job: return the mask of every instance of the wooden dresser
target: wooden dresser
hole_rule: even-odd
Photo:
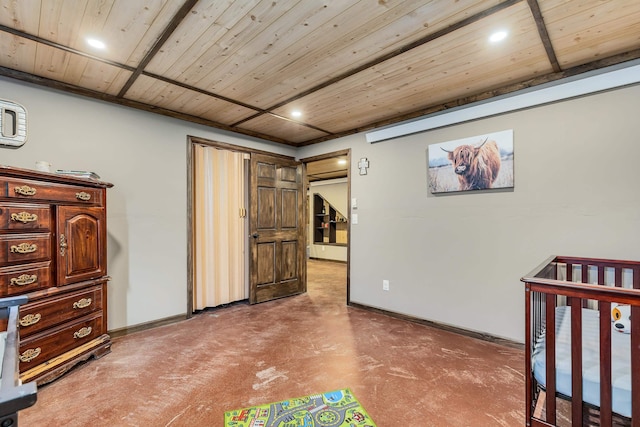
[[[20,347],[19,352],[20,379],[24,382],[36,380],[39,385],[52,381],[80,362],[93,356],[99,357],[110,352],[111,342],[107,330],[107,291],[106,238],[106,189],[113,185],[100,181],[59,175],[9,167],[0,165],[0,297],[26,295],[29,302],[20,307],[19,320]]]

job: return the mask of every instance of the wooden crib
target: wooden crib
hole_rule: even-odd
[[[559,419],[566,420],[573,426],[625,426],[640,427],[640,262],[556,256],[550,258],[522,279],[525,284],[525,303],[526,339],[525,343],[526,401],[526,426],[551,426],[562,425]],[[621,334],[612,327],[611,309],[614,304],[630,304],[631,334]],[[560,407],[567,407],[565,414]],[[612,341],[615,348],[612,354]]]

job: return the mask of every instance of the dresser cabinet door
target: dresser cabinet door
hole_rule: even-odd
[[[57,231],[56,242],[58,265],[58,286],[101,277],[106,275],[106,230],[105,209],[100,207],[57,206]]]

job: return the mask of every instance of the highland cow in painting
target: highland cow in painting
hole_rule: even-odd
[[[452,163],[454,172],[458,175],[459,191],[486,189],[491,188],[498,175],[501,165],[501,160],[499,151],[496,142],[492,140],[489,142],[487,137],[479,146],[468,145],[461,145],[450,151],[442,147],[440,148],[448,154],[448,158]]]

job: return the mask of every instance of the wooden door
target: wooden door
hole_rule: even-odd
[[[105,209],[101,207],[87,207],[59,206],[57,212],[57,227],[56,246],[58,261],[58,284],[62,285],[100,277],[106,275],[106,242]]]
[[[250,283],[249,302],[253,304],[306,292],[306,269],[305,256],[306,252],[305,227],[305,209],[302,164],[293,160],[260,154],[251,154],[250,183]]]

